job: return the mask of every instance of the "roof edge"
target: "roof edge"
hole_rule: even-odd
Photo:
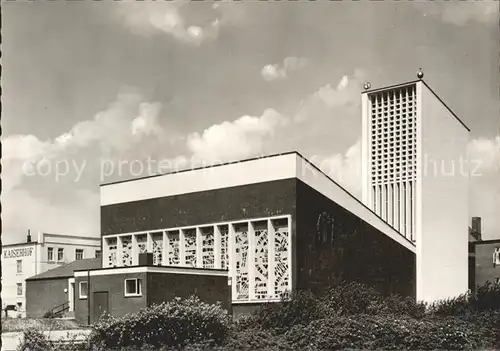
[[[213,168],[234,164],[252,161],[262,159],[288,155],[295,154],[302,156],[296,151],[289,151],[287,152],[279,153],[262,156],[255,157],[233,161],[214,164],[214,165],[196,167],[194,168],[189,168],[180,170],[146,176],[137,178],[133,178],[111,182],[99,184],[100,188],[101,187],[134,181],[142,180],[152,178],[187,172]]]

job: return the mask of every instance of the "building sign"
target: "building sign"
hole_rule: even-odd
[[[29,246],[29,248],[9,249],[4,250],[3,253],[3,258],[11,258],[26,257],[31,256],[33,252],[33,248]]]

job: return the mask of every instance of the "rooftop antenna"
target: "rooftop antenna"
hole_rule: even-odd
[[[421,80],[422,78],[423,80],[424,74],[421,68],[420,67],[417,73],[417,78]]]
[[[31,236],[30,229],[28,229],[27,239],[27,243],[30,243],[31,241]]]

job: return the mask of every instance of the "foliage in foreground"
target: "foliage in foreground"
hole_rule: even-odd
[[[394,296],[384,297],[374,290],[356,283],[342,283],[321,296],[316,296],[309,292],[293,292],[289,301],[265,304],[250,316],[232,322],[221,306],[204,304],[194,297],[186,300],[179,299],[120,318],[103,318],[94,328],[89,339],[90,350],[119,350],[123,351],[180,350],[190,351],[213,350],[321,350],[354,349],[430,350],[435,349],[500,349],[500,286],[488,284],[471,294],[429,305],[419,304],[410,299]],[[28,341],[34,346],[23,350],[58,350],[49,344],[43,344],[43,340],[28,334]]]

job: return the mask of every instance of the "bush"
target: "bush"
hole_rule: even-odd
[[[482,311],[489,310],[500,310],[500,284],[492,284],[489,280],[486,284],[480,287],[477,287],[476,291],[472,300],[472,304],[474,308]]]
[[[196,296],[185,299],[176,298],[175,300],[146,308],[137,313],[129,314],[120,318],[105,316],[98,321],[94,326],[89,340],[94,350],[107,350],[127,347],[140,348],[147,344],[153,347],[165,346],[174,347],[183,346],[188,344],[205,343],[214,345],[222,343],[229,331],[230,319],[227,313],[220,305],[211,305],[201,302]]]
[[[252,327],[267,329],[275,329],[280,332],[298,324],[308,324],[312,321],[318,319],[323,318],[324,314],[322,310],[321,300],[308,291],[291,292],[289,299],[278,302],[271,302],[263,305],[250,317],[241,321],[240,325],[247,327]]]
[[[315,321],[306,326],[298,325],[290,329],[285,335],[286,342],[290,343],[297,349],[309,348],[316,350],[363,349],[411,350],[416,349],[476,349],[482,347],[485,343],[483,335],[472,330],[470,325],[461,321],[452,319],[430,320],[417,320],[409,317],[397,318],[387,316],[361,315],[343,316]]]
[[[52,349],[52,344],[47,337],[43,332],[43,331],[37,328],[31,328],[23,331],[22,340],[20,344],[17,348],[17,351],[46,351]]]

